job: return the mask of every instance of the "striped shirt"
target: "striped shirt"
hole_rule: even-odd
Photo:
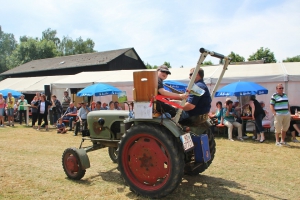
[[[281,115],[285,115],[289,114],[289,104],[287,95],[284,93],[281,95],[280,95],[276,93],[274,93],[271,98],[270,103],[270,104],[274,106],[274,107],[276,114]]]

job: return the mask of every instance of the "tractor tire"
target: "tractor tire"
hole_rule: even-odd
[[[190,163],[186,164],[184,171],[185,171],[185,174],[192,176],[198,175],[199,174],[203,172],[209,167],[213,160],[215,155],[216,149],[216,145],[215,141],[214,136],[210,128],[206,130],[206,134],[208,135],[209,143],[211,158],[207,163],[201,163],[203,164],[193,170],[193,165],[197,165],[200,163]]]
[[[129,185],[131,191],[148,198],[160,198],[166,196],[176,189],[179,184],[181,183],[184,172],[184,154],[176,137],[173,136],[171,132],[161,125],[145,124],[138,124],[140,125],[133,126],[123,135],[119,143],[118,154],[118,168],[127,185]]]
[[[69,148],[65,150],[62,156],[62,164],[64,171],[68,177],[69,178],[75,180],[80,180],[85,174],[86,170],[82,168],[79,158],[79,156],[75,149],[77,148]]]
[[[117,149],[116,147],[108,147],[108,152],[110,159],[114,162],[112,163],[117,163],[117,151],[116,153]]]

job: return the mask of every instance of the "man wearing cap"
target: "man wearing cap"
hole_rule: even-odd
[[[162,65],[157,68],[158,76],[158,94],[161,95],[167,96],[173,99],[182,100],[187,98],[187,95],[185,94],[179,94],[171,92],[168,91],[164,89],[163,82],[168,76],[169,75],[171,75],[171,73],[166,65]],[[173,107],[169,105],[159,101],[157,101],[156,110],[159,112],[166,112],[170,114],[173,118],[176,114],[176,109]]]
[[[63,120],[69,120],[69,131],[72,131],[73,121],[75,121],[75,119],[74,115],[78,114],[77,113],[77,108],[75,107],[73,102],[71,102],[69,107],[67,109],[65,113],[64,112]]]
[[[23,119],[23,115],[24,113],[25,122],[27,125],[27,121],[26,114],[27,108],[23,106],[25,105],[29,104],[28,103],[26,99],[23,97],[26,97],[22,94],[20,99],[19,99],[17,103],[19,115],[19,122],[21,126]]]
[[[183,107],[183,111],[180,117],[180,122],[183,123],[188,122],[186,123],[192,122],[192,123],[196,121],[200,123],[201,123],[205,122],[208,118],[208,114],[211,108],[211,96],[209,91],[203,79],[204,79],[204,71],[201,67],[197,73],[196,71],[197,74],[195,79],[194,84],[205,91],[203,95],[201,96],[190,94],[188,97],[187,101]],[[192,68],[189,75],[190,79],[194,72],[195,68]]]
[[[84,125],[84,129],[88,128],[87,127],[87,114],[91,111],[89,107],[87,107],[85,102],[81,102],[81,107],[78,112],[77,114],[78,118],[77,122],[76,123],[76,128],[74,134],[74,136],[77,136],[80,126],[80,125]]]

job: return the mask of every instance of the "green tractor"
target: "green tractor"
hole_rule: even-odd
[[[63,168],[68,178],[75,180],[79,180],[85,175],[86,169],[90,167],[89,159],[86,153],[99,149],[108,147],[108,152],[112,161],[118,164],[118,169],[131,191],[143,196],[151,198],[160,198],[166,196],[176,189],[181,182],[184,174],[195,176],[203,172],[209,167],[214,158],[216,150],[216,146],[213,134],[210,129],[211,123],[208,118],[196,119],[197,123],[187,124],[179,124],[178,122],[181,112],[180,108],[175,118],[171,119],[164,114],[158,117],[152,117],[152,107],[149,106],[150,102],[149,96],[154,96],[157,88],[157,73],[152,71],[147,72],[143,70],[143,73],[134,75],[134,86],[136,90],[139,86],[141,90],[133,92],[135,101],[130,105],[135,108],[128,110],[109,110],[93,111],[88,114],[87,119],[89,129],[82,131],[82,141],[79,148],[67,148],[62,155],[62,162]],[[195,71],[197,71],[207,55],[209,55],[225,60],[224,68],[216,85],[212,94],[213,95],[231,59],[220,54],[201,48],[200,50],[201,54]],[[187,90],[191,88],[196,76],[194,72]],[[88,140],[92,142],[91,146],[83,147],[83,142]]]

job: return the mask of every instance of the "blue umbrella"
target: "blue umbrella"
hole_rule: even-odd
[[[101,83],[96,83],[98,84],[95,84],[88,86],[77,93],[77,96],[99,96],[114,95],[122,92],[122,91],[115,87],[110,85]]]
[[[253,82],[239,81],[240,82],[235,82],[227,85],[223,87],[216,92],[215,97],[238,96],[257,95],[268,94],[268,90],[262,86],[258,84]]]
[[[163,80],[164,87],[166,90],[171,91],[173,91],[168,87],[170,87],[182,93],[184,93],[186,90],[187,86],[188,85],[177,81],[169,80],[165,80],[164,82]]]
[[[18,98],[23,94],[19,92],[11,89],[3,89],[5,90],[0,90],[0,94],[1,92],[3,96],[3,98],[7,98],[7,94],[10,92],[11,93],[13,97]]]

